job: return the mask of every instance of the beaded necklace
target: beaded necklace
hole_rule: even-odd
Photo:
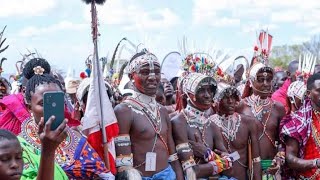
[[[268,116],[264,124],[261,120],[260,122],[263,126],[263,131],[258,140],[260,141],[265,134],[266,136],[275,148],[277,147],[276,143],[275,143],[267,132],[266,133],[267,124],[270,118],[271,113],[271,109],[270,112],[269,111]],[[274,103],[272,103],[272,105],[270,109],[273,107]]]
[[[254,117],[258,119],[260,121],[262,121],[264,114],[270,113],[271,111],[271,105],[272,101],[269,99],[271,98],[261,99],[260,96],[259,96],[252,94],[252,95],[246,98],[246,103],[251,109],[252,114],[253,112]]]
[[[239,130],[239,129],[241,122],[241,116],[237,113],[233,113],[235,114],[226,117],[225,115],[221,116],[217,114],[212,115],[210,118],[210,120],[216,124],[217,126],[221,128],[223,136],[227,139],[228,139],[228,145],[230,145],[230,142],[234,141],[236,139],[236,135]]]
[[[201,135],[202,140],[205,146],[209,147],[205,140],[205,132],[208,126],[209,127],[211,123],[207,117],[205,117],[205,112],[203,112],[189,105],[187,105],[187,106],[182,112],[184,116],[189,127],[195,128],[198,129]]]
[[[79,143],[81,136],[79,133],[75,132],[72,130],[68,129],[67,133],[67,137],[58,147],[55,152],[55,161],[60,165],[70,164],[74,162],[74,153]],[[39,138],[37,133],[38,131],[38,127],[35,122],[33,118],[30,118],[22,123],[20,136],[26,140],[29,144],[39,151],[41,151],[41,142]]]
[[[149,122],[153,128],[156,134],[151,152],[154,152],[155,147],[157,140],[158,136],[166,149],[168,154],[169,154],[169,149],[167,144],[161,134],[162,127],[161,118],[160,109],[158,105],[156,106],[157,114],[155,117],[151,112],[150,112],[148,108],[143,105],[143,102],[139,102],[139,100],[131,97],[129,97],[123,102],[128,104],[130,108],[135,109],[139,111],[142,111],[143,113],[147,118]],[[135,168],[137,168],[145,164],[147,162],[145,161],[135,166]]]
[[[227,116],[220,116],[217,114],[211,116],[210,119],[213,122],[221,129],[224,141],[227,143],[228,153],[232,153],[231,144],[232,141],[236,140],[236,135],[239,130],[239,128],[241,124],[241,116],[237,113],[233,113],[235,114],[225,117]],[[242,167],[247,168],[247,166],[239,161],[238,159],[237,161]]]
[[[148,109],[149,113],[150,113],[155,117],[156,117],[158,112],[157,113],[158,109],[158,104],[155,99],[155,97],[146,95],[138,92],[134,91],[131,97],[133,99],[137,101],[141,104],[147,109]]]
[[[274,102],[268,98],[264,99],[260,99],[260,97],[253,94],[245,99],[247,100],[246,104],[251,107],[251,111],[253,114],[255,118],[257,118],[262,125],[263,127],[263,131],[258,140],[260,141],[264,135],[267,137],[274,147],[277,147],[276,143],[274,142],[270,136],[266,131],[268,122],[270,118],[271,114],[271,111],[274,105]],[[263,118],[265,114],[266,114],[268,113],[266,120],[263,123]]]

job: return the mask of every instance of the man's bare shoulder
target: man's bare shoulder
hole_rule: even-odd
[[[277,112],[281,118],[285,116],[286,111],[284,105],[282,103],[275,101],[274,102],[274,108]]]
[[[242,124],[245,124],[249,131],[255,131],[255,130],[257,126],[257,121],[259,121],[255,118],[251,116],[240,114],[241,118],[241,119]]]
[[[242,121],[246,123],[256,123],[256,121],[257,121],[255,117],[250,116],[242,114],[239,114],[241,118],[241,122]]]
[[[168,114],[169,113],[166,107],[158,103],[159,108],[160,112],[167,113]]]
[[[281,110],[285,110],[285,108],[283,104],[277,101],[274,101],[274,107],[277,109]]]
[[[132,110],[128,105],[124,103],[119,103],[114,109],[114,111],[118,121],[120,134],[122,133],[127,134],[125,133],[129,133],[131,125],[133,121]]]
[[[171,123],[174,124],[179,124],[184,123],[184,116],[182,112],[177,113],[175,116],[174,115],[171,119]]]
[[[121,113],[127,113],[132,111],[127,104],[122,102],[122,103],[119,104],[115,106],[114,111],[116,114]]]

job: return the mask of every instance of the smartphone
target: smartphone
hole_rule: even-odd
[[[55,119],[51,125],[51,130],[53,130],[57,129],[60,124],[62,123],[65,118],[64,111],[64,104],[65,106],[64,99],[64,93],[62,92],[45,92],[43,95],[43,106],[44,122],[46,123],[49,119],[51,116],[55,116]]]

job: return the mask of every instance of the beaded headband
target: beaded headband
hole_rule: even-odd
[[[158,64],[156,65],[160,66],[160,64],[156,56],[150,53],[146,53],[146,54],[139,56],[132,60],[129,64],[129,70],[128,68],[129,73],[138,72],[143,65],[148,64],[149,64],[151,70],[152,69],[153,69],[155,64]]]
[[[241,93],[240,92],[235,86],[231,86],[227,84],[223,83],[219,83],[218,86],[218,92],[215,97],[215,100],[218,102],[220,102],[223,98],[227,96],[229,97],[233,95],[236,95],[239,100],[240,100]]]
[[[201,85],[204,81],[208,83],[208,85],[211,85],[215,87],[216,89],[217,85],[216,81],[212,77],[198,73],[190,73],[186,78],[183,83],[183,92],[187,94],[190,93],[194,95],[197,93],[198,89],[200,89]],[[208,79],[208,81],[205,81],[205,79]]]
[[[262,72],[264,73],[271,72],[273,76],[274,72],[273,69],[270,67],[269,67],[262,63],[258,62],[259,63],[255,63],[249,70],[249,73],[248,74],[249,78],[253,80],[256,79],[257,75],[257,74]],[[265,74],[264,74],[265,76],[267,75]]]
[[[305,84],[303,83],[305,82],[300,81],[296,81],[292,83],[291,83],[288,89],[287,96],[293,99],[295,98],[293,97],[296,97],[300,99],[301,100],[302,100],[304,96],[307,89]]]

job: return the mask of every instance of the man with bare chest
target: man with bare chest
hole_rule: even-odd
[[[172,118],[173,136],[177,147],[177,151],[184,170],[185,170],[191,166],[194,168],[197,178],[204,178],[206,179],[223,171],[230,168],[232,163],[227,153],[222,153],[221,158],[213,151],[217,149],[221,152],[226,152],[222,137],[217,126],[208,119],[209,115],[207,111],[210,110],[215,92],[217,87],[215,80],[211,77],[198,73],[190,73],[183,83],[183,90],[188,98],[186,108],[182,110],[179,114]],[[189,148],[188,142],[192,145]]]
[[[116,151],[116,164],[119,173],[129,166],[133,167],[142,173],[142,180],[165,180],[183,179],[183,176],[180,163],[175,152],[175,145],[172,137],[170,120],[166,109],[157,103],[155,99],[156,92],[161,79],[160,69],[160,65],[155,55],[144,51],[132,57],[129,64],[129,75],[134,87],[134,91],[133,96],[129,97],[115,108],[115,113],[117,117],[119,126],[119,136],[115,139]]]
[[[259,153],[259,149],[257,127],[255,123],[255,119],[249,116],[239,114],[235,112],[236,105],[240,100],[240,92],[236,88],[236,87],[223,84],[225,86],[220,86],[219,91],[215,97],[217,112],[217,114],[215,114],[210,117],[210,121],[214,122],[220,129],[224,140],[224,145],[227,147],[228,153],[238,155],[238,157],[233,164],[232,168],[222,173],[228,177],[233,177],[239,180],[244,180],[249,179],[248,168],[249,170],[249,161],[259,161],[260,156]],[[261,167],[259,163],[253,163],[253,179],[257,180],[261,180]],[[252,156],[253,158],[249,160],[248,155],[248,142],[249,138],[251,140],[252,148]]]
[[[261,162],[261,166],[263,171],[263,175],[268,178],[273,178],[274,174],[279,174],[280,164],[278,151],[279,127],[280,120],[285,116],[285,110],[282,104],[281,104],[270,99],[270,93],[272,93],[272,82],[274,73],[272,68],[268,67],[264,64],[259,62],[254,64],[249,71],[249,79],[250,89],[252,89],[252,94],[242,100],[236,112],[246,115],[250,116],[255,118],[258,129],[258,137],[260,152]],[[273,162],[273,158],[274,159],[278,160]]]

